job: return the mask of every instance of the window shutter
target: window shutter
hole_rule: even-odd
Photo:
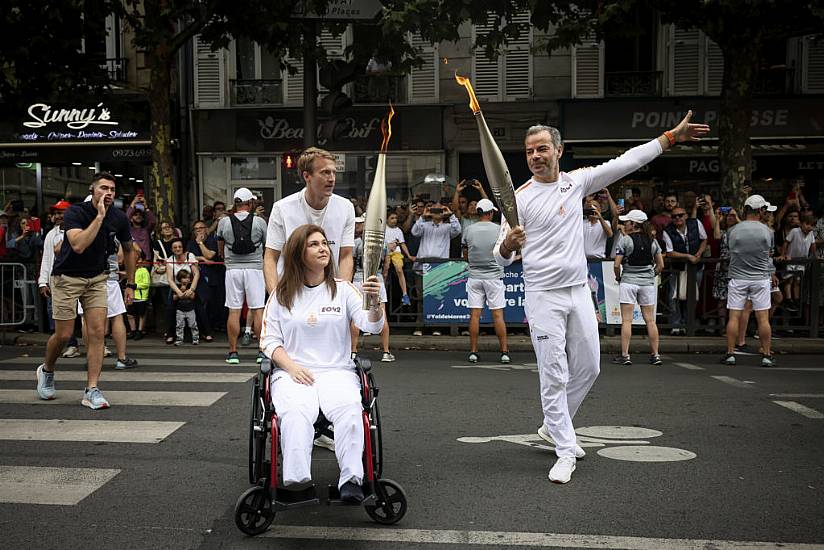
[[[419,33],[411,33],[408,40],[412,46],[424,59],[424,64],[417,68],[413,68],[408,77],[408,97],[410,103],[430,103],[437,102],[439,98],[439,64],[437,47],[422,39]]]
[[[577,98],[592,98],[603,97],[604,91],[603,69],[604,61],[604,43],[595,41],[594,37],[589,37],[573,48],[572,53],[573,88],[572,95]]]
[[[223,54],[223,50],[212,51],[208,43],[201,41],[198,34],[194,38],[194,69],[195,73],[194,86],[195,100],[198,108],[212,108],[224,106],[224,86],[225,70]]]
[[[670,94],[675,95],[697,95],[703,93],[700,89],[701,80],[700,63],[701,50],[700,45],[701,32],[696,29],[685,30],[679,29],[672,25],[670,29],[670,45],[669,49],[670,63]]]
[[[719,46],[713,41],[707,37],[706,40],[706,52],[705,81],[704,90],[707,95],[719,95],[722,90],[724,63],[723,54]]]
[[[815,42],[812,36],[808,36],[803,39],[803,56],[802,67],[803,73],[802,92],[811,94],[816,93],[824,93],[824,39],[819,39]]]
[[[292,75],[288,70],[284,69],[283,73],[283,77],[285,81],[285,103],[288,105],[303,105],[303,59],[298,59],[287,56],[286,59],[287,64],[298,70]]]
[[[474,76],[473,87],[477,97],[482,97],[494,99],[498,99],[499,93],[499,85],[502,80],[499,68],[500,56],[492,60],[488,59],[483,48],[475,48],[474,57],[474,68],[473,72]],[[493,16],[489,15],[487,23],[475,25],[474,30],[473,42],[477,42],[478,35],[486,35],[493,30]]]
[[[518,39],[507,44],[503,61],[505,91],[503,99],[507,100],[531,97],[531,29],[529,12],[522,12],[513,17],[512,22],[523,26],[524,31]]]

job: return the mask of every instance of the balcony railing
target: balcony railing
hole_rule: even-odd
[[[128,58],[95,58],[93,62],[99,64],[100,68],[107,71],[109,80],[116,83],[123,83],[128,81],[128,73],[127,68]]]
[[[662,92],[662,72],[658,71],[624,71],[605,73],[605,95],[610,97],[623,96],[660,96]]]
[[[354,96],[353,101],[356,103],[386,103],[390,101],[394,103],[402,103],[406,102],[406,78],[402,75],[379,74],[377,75],[368,75],[354,82]]]
[[[232,106],[239,105],[283,104],[283,84],[281,80],[261,80],[230,80],[231,98],[231,102]]]

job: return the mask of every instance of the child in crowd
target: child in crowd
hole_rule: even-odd
[[[407,284],[403,270],[404,256],[408,257],[413,262],[415,258],[409,253],[402,230],[398,225],[398,215],[393,212],[388,214],[387,219],[387,225],[384,240],[387,252],[383,269],[383,275],[384,281],[389,281],[388,277],[389,273],[390,264],[394,266],[398,278],[399,284],[402,294],[402,305],[406,306],[410,305],[410,299],[408,295]]]
[[[135,282],[136,288],[134,292],[134,301],[127,309],[128,318],[130,331],[128,337],[135,340],[141,340],[145,334],[145,321],[151,283],[151,277],[146,260],[145,254],[136,243],[133,243],[139,254],[139,262],[135,274]]]
[[[176,280],[179,291],[174,293],[173,300],[175,304],[176,316],[176,337],[174,345],[178,346],[183,344],[185,328],[188,323],[192,336],[192,345],[199,345],[199,335],[195,312],[195,291],[191,289],[192,275],[188,270],[180,270],[176,276]]]
[[[812,214],[808,213],[801,217],[800,226],[792,229],[788,234],[782,247],[780,259],[784,261],[793,260],[805,260],[816,254],[815,236],[813,230],[816,220]],[[806,266],[802,264],[789,264],[786,272],[791,275],[784,284],[785,306],[788,310],[798,311],[800,307],[801,282]]]

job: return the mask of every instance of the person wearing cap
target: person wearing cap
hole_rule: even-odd
[[[668,295],[671,330],[672,335],[686,335],[685,325],[687,316],[686,311],[687,305],[687,271],[686,262],[697,264],[695,271],[696,279],[695,283],[696,287],[700,287],[703,274],[703,264],[699,264],[707,245],[707,234],[703,224],[694,218],[689,218],[686,209],[679,206],[672,211],[672,222],[665,227],[663,236],[665,256],[671,260],[670,266],[672,270]]]
[[[72,206],[65,211],[63,222],[65,234],[53,266],[49,287],[52,297],[55,331],[48,340],[44,361],[36,370],[37,392],[40,398],[48,401],[56,397],[54,369],[58,356],[74,331],[75,320],[78,314],[78,302],[83,306],[86,325],[87,367],[87,382],[81,404],[94,410],[107,408],[111,405],[97,386],[102,368],[105,326],[108,307],[107,280],[109,276],[109,256],[116,252],[115,238],[124,245],[124,261],[126,268],[125,304],[132,304],[135,287],[136,255],[132,246],[128,220],[122,211],[112,207],[115,194],[115,178],[110,174],[103,172],[94,175],[90,184],[91,200]]]
[[[646,325],[650,347],[649,365],[661,365],[662,361],[659,354],[659,335],[655,318],[655,311],[657,300],[656,276],[662,272],[664,264],[661,248],[654,235],[654,227],[642,210],[631,210],[625,215],[619,216],[619,220],[624,222],[624,233],[618,241],[614,267],[616,280],[619,281],[619,299],[622,320],[621,333],[621,355],[613,359],[613,364],[632,365],[629,350],[635,304],[639,305]]]
[[[673,129],[646,143],[628,150],[623,155],[598,166],[579,169],[569,173],[559,171],[559,162],[564,150],[560,133],[556,128],[540,125],[528,128],[525,139],[526,162],[533,177],[515,192],[519,224],[511,229],[505,220],[493,254],[501,266],[511,265],[519,249],[522,255],[525,290],[525,311],[538,364],[543,420],[538,436],[553,443],[558,460],[549,472],[548,479],[555,483],[568,483],[576,467],[576,461],[586,453],[576,443],[576,435],[572,420],[599,374],[600,354],[598,326],[589,288],[581,225],[583,214],[582,198],[604,188],[646,165],[678,142],[698,141],[710,131],[708,125],[690,123],[693,111],[689,111],[683,120]]]
[[[52,305],[49,284],[55,257],[64,238],[63,222],[64,212],[71,205],[67,201],[61,200],[50,207],[50,220],[53,225],[52,229],[45,236],[38,280],[38,285],[41,296],[46,299],[50,330],[54,331],[54,321],[52,317]],[[66,352],[72,352],[77,350],[77,340],[73,335],[64,353],[64,358]],[[79,356],[73,353],[69,353],[69,356]],[[76,350],[71,350],[72,346]]]
[[[506,327],[503,313],[506,305],[505,288],[503,283],[504,269],[494,260],[493,249],[500,233],[500,226],[492,221],[494,212],[499,211],[488,198],[483,198],[477,202],[476,210],[479,220],[468,226],[462,236],[463,257],[469,263],[469,273],[466,284],[466,289],[470,314],[469,329],[470,345],[469,362],[476,363],[480,361],[478,350],[478,340],[480,328],[480,319],[484,306],[488,307],[492,315],[495,332],[499,342],[501,363],[508,364],[511,360],[509,353]]]
[[[351,201],[333,193],[336,181],[336,160],[333,154],[323,149],[310,147],[301,154],[297,162],[298,171],[306,184],[305,188],[276,202],[273,206],[269,217],[264,258],[266,289],[270,294],[276,289],[279,274],[284,269],[281,253],[290,234],[298,227],[305,224],[314,224],[324,228],[340,279],[351,281],[353,274],[353,258],[355,209]]]
[[[237,343],[240,332],[240,318],[245,298],[248,307],[247,324],[251,324],[255,334],[260,337],[262,314],[265,303],[265,285],[263,269],[263,247],[267,231],[266,223],[261,217],[252,215],[251,210],[255,200],[254,194],[248,188],[242,187],[234,192],[234,212],[220,220],[216,233],[218,240],[219,255],[224,258],[226,270],[225,278],[226,294],[225,306],[230,310],[227,322],[227,331],[229,350],[226,360],[227,364],[238,364],[240,360],[237,348]],[[260,363],[264,357],[259,350],[256,361]]]
[[[759,340],[762,350],[761,366],[772,367],[776,364],[771,352],[771,328],[769,318],[771,303],[771,284],[777,284],[774,265],[771,256],[774,245],[774,235],[760,220],[763,212],[772,212],[777,209],[760,195],[751,195],[745,202],[744,209],[745,219],[734,226],[728,231],[728,244],[730,257],[728,270],[729,278],[727,297],[728,321],[727,326],[727,353],[721,360],[722,364],[736,365],[735,349],[739,335],[739,326],[747,300],[751,301],[758,325]]]

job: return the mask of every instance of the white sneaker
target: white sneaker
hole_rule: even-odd
[[[551,444],[555,446],[554,441],[544,425],[543,425],[538,429],[537,433],[542,439]],[[580,459],[585,457],[586,453],[583,448],[576,444],[575,449],[575,455],[576,459]]]
[[[104,357],[110,357],[112,354],[111,350],[106,346],[104,346]]]
[[[396,360],[395,357],[392,353],[388,352],[384,352],[381,359],[382,362],[393,362]]]
[[[314,445],[320,447],[325,448],[335,453],[335,441],[331,438],[325,435],[320,435],[313,441]]]
[[[557,460],[555,464],[551,469],[548,475],[549,480],[555,483],[564,484],[570,482],[572,474],[576,468],[576,459],[573,457],[562,457]]]
[[[63,358],[73,358],[82,356],[79,350],[76,346],[68,346],[65,350],[62,355]]]

